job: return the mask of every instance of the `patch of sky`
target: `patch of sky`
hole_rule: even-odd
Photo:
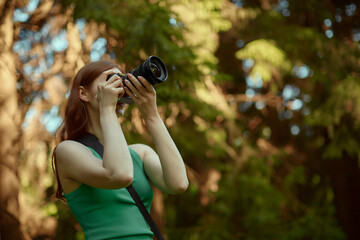
[[[286,17],[290,16],[291,13],[289,9],[288,10],[289,5],[289,1],[287,0],[279,0],[278,3],[278,4],[274,9],[275,11],[280,13],[284,16]]]
[[[41,28],[40,32],[42,36],[43,37],[47,37],[49,34],[50,28],[51,28],[49,24],[47,23]]]
[[[41,36],[42,37],[40,32],[36,32],[33,34],[33,38],[35,42],[39,42],[41,40]]]
[[[280,120],[284,120],[285,119],[284,114],[284,112],[278,112],[278,119]]]
[[[47,69],[47,65],[46,67],[45,61],[44,59],[40,59],[39,64],[37,67],[34,67],[29,64],[25,64],[24,67],[24,74],[28,76],[29,76],[30,80],[38,82],[40,84],[41,84],[43,80],[41,76],[43,72],[45,72]]]
[[[75,20],[76,25],[77,25],[79,33],[80,32],[82,32],[86,24],[86,22],[85,18],[79,18]]]
[[[300,110],[303,106],[303,102],[299,99],[296,99],[290,102],[290,108],[295,111],[296,111]]]
[[[50,52],[46,54],[46,63],[48,66],[52,66],[54,62],[54,57],[53,52]]]
[[[30,80],[34,81],[35,82],[39,82],[40,84],[41,80],[41,73],[37,71],[36,72],[36,68],[35,71],[29,75]]]
[[[232,3],[236,6],[242,8],[244,4],[244,0],[232,0]]]
[[[356,9],[356,5],[353,3],[346,5],[345,8],[345,12],[347,16],[354,16],[355,14]]]
[[[242,39],[238,39],[237,41],[236,39],[236,46],[239,48],[243,48],[245,44],[245,43]]]
[[[69,89],[65,95],[66,99],[68,98],[70,94],[70,90]]]
[[[298,78],[302,79],[307,78],[310,74],[311,71],[310,68],[306,65],[305,64],[301,66],[295,66],[294,65],[293,72]]]
[[[27,7],[26,8],[27,11],[31,13],[37,8],[40,0],[30,0]]]
[[[255,92],[254,89],[250,88],[247,88],[246,92],[245,93],[247,97],[251,98],[255,96]]]
[[[31,75],[31,74],[33,71],[33,67],[29,64],[25,64],[23,70],[24,68],[24,74],[27,75]]]
[[[252,59],[244,59],[242,63],[242,67],[244,71],[249,69],[253,67],[254,65],[254,60]]]
[[[49,93],[46,91],[44,91],[43,94],[42,94],[44,99],[48,100],[50,97]]]
[[[332,30],[326,30],[325,33],[326,37],[330,39],[330,38],[334,37],[332,36],[334,35]]]
[[[51,41],[51,46],[53,51],[60,52],[66,50],[68,46],[68,41],[66,37],[67,31],[64,29],[62,29],[58,34],[58,35],[54,37]]]
[[[304,116],[308,116],[310,113],[311,112],[309,108],[306,107],[302,109],[302,113]]]
[[[62,119],[59,115],[58,117],[59,107],[57,106],[52,106],[50,110],[43,113],[42,118],[41,116],[40,122],[45,126],[46,130],[52,134],[54,134],[62,122]]]
[[[35,70],[40,72],[42,73],[46,71],[48,67],[44,58],[42,58],[39,60],[39,64],[37,69]]]
[[[290,16],[291,14],[290,10],[286,9],[282,10],[282,15],[286,17]]]
[[[243,141],[240,137],[238,137],[233,140],[233,144],[237,147],[240,147],[242,145]]]
[[[28,21],[29,17],[29,13],[32,13],[37,7],[39,3],[39,0],[30,0],[28,4],[25,8],[18,8],[14,10],[13,19],[14,22],[24,22]]]
[[[246,112],[253,104],[253,102],[249,101],[244,101],[246,102],[242,102],[240,103],[238,108],[239,112]]]
[[[176,26],[177,26],[177,20],[174,18],[170,18],[169,21],[170,24]]]
[[[25,40],[20,40],[14,43],[13,47],[13,51],[17,53],[20,57],[26,57],[28,56],[28,52],[30,51],[32,46],[30,41],[27,39],[23,39]]]
[[[23,40],[24,39],[29,39],[29,41],[31,37],[33,32],[30,30],[23,29],[21,28],[19,32],[19,39]]]
[[[84,40],[86,36],[83,30],[86,24],[86,19],[82,18],[78,18],[80,19],[76,19],[75,23],[76,23],[78,30],[80,34],[80,39],[83,40]]]
[[[284,100],[287,100],[295,98],[300,94],[300,89],[294,85],[292,85],[286,84],[284,88],[282,94],[282,98],[283,96]]]
[[[291,119],[293,116],[293,112],[290,110],[286,110],[284,113],[284,118],[287,119]]]
[[[304,94],[302,97],[303,101],[308,103],[309,102],[311,101],[311,96],[308,94]]]
[[[335,21],[339,23],[340,22],[342,21],[342,18],[340,13],[337,13],[335,16]]]
[[[99,37],[93,44],[92,49],[90,55],[91,62],[92,61],[96,61],[100,60],[103,55],[106,51],[106,48],[107,40],[104,38]]]
[[[33,60],[38,58],[39,57],[37,53],[36,53],[32,55],[31,55],[30,59]]]
[[[32,107],[30,107],[25,116],[25,118],[22,125],[22,129],[24,129],[28,127],[29,123],[37,113],[37,111]]]
[[[252,76],[247,76],[245,77],[247,85],[248,86],[252,88],[262,88],[263,86],[263,82],[261,76],[261,75],[256,73]]]
[[[327,19],[324,20],[324,24],[328,27],[331,27],[332,25],[332,21],[331,20],[327,18]]]
[[[290,130],[292,135],[299,135],[300,131],[300,129],[298,125],[295,124],[290,126]]]
[[[266,105],[267,104],[263,101],[257,101],[255,104],[256,109],[260,110],[264,108]]]
[[[289,3],[288,0],[279,0],[278,2],[278,6],[277,7],[281,10],[285,9],[289,7]]]
[[[13,22],[26,22],[29,18],[29,14],[25,12],[21,9],[15,9],[14,11],[13,18]]]
[[[353,40],[356,42],[360,42],[360,30],[358,27],[357,29],[353,29],[352,32],[353,36]]]
[[[113,51],[111,51],[108,53],[111,59],[116,59],[116,53]]]

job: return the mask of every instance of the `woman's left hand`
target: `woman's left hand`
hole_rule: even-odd
[[[126,87],[125,88],[126,93],[133,99],[135,103],[138,107],[142,115],[145,120],[149,119],[153,117],[157,117],[158,115],[156,99],[156,92],[152,85],[144,78],[140,76],[137,78],[132,75],[133,74],[128,74],[129,80],[125,80]]]

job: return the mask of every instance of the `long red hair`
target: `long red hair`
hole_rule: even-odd
[[[89,124],[88,114],[84,102],[80,99],[80,95],[79,88],[81,86],[88,88],[100,74],[107,70],[117,67],[119,67],[115,64],[107,61],[96,61],[88,64],[81,68],[77,73],[71,84],[70,92],[66,103],[64,116],[64,120],[59,128],[56,133],[57,144],[65,140],[74,140],[79,138],[85,134],[88,130],[88,122]],[[55,196],[60,199],[65,200],[62,186],[58,175],[57,166],[56,156],[55,152],[56,150],[56,146],[52,154],[52,167],[57,180],[57,187],[56,191]]]

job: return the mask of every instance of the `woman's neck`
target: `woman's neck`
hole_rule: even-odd
[[[99,114],[94,112],[89,109],[87,109],[87,111],[89,115],[89,127],[88,132],[96,136],[100,142],[102,145],[103,143],[103,138],[102,129],[100,123],[100,118]]]

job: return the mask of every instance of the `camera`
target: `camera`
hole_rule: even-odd
[[[130,73],[136,77],[141,76],[143,77],[152,85],[166,81],[166,80],[168,76],[168,72],[166,67],[162,60],[159,57],[155,56],[150,56],[150,57],[146,59],[143,63],[131,71]],[[125,93],[124,97],[118,98],[118,102],[130,104],[134,102],[129,95]],[[122,80],[124,85],[125,85],[124,80],[129,78],[126,77],[129,73],[122,75],[118,73],[116,73]],[[108,75],[106,80],[109,80],[115,73]]]

